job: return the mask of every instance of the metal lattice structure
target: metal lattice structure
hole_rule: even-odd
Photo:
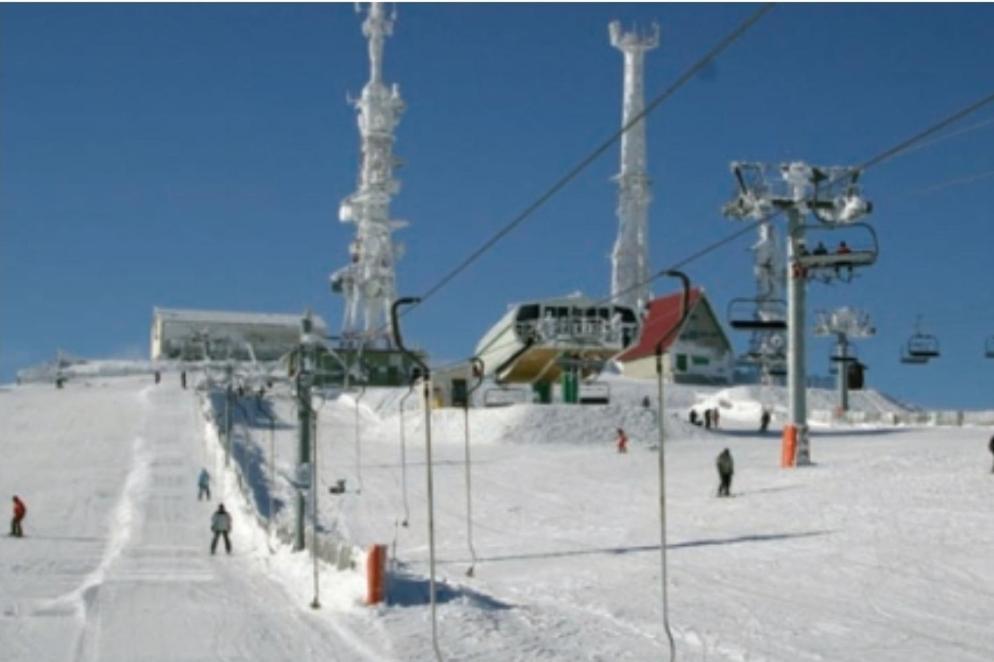
[[[851,307],[843,307],[830,311],[817,311],[814,332],[815,336],[834,336],[836,340],[836,349],[831,358],[833,362],[838,364],[838,383],[840,402],[839,406],[841,411],[848,411],[849,407],[848,399],[850,364],[857,364],[860,371],[864,368],[850,351],[850,342],[854,340],[872,337],[876,332],[868,313]]]
[[[369,42],[370,78],[358,99],[350,100],[357,107],[362,157],[357,190],[342,201],[339,212],[340,221],[356,224],[355,238],[349,246],[350,264],[334,272],[331,277],[332,290],[345,296],[345,308],[342,333],[345,344],[365,344],[390,347],[392,342],[389,311],[391,304],[396,297],[395,264],[403,252],[403,246],[392,241],[392,231],[407,226],[405,221],[390,220],[390,200],[399,190],[400,183],[392,175],[399,162],[393,152],[394,134],[404,107],[397,84],[387,87],[382,76],[383,50],[386,39],[393,32],[393,18],[386,15],[381,3],[371,3],[361,29]]]
[[[618,204],[616,209],[619,225],[618,234],[612,253],[612,296],[614,301],[641,312],[651,297],[648,282],[649,277],[648,234],[648,210],[651,200],[650,181],[647,171],[646,138],[645,120],[641,119],[623,133],[621,140],[621,170],[615,178],[619,186]],[[645,53],[659,46],[659,25],[654,25],[651,33],[641,34],[637,31],[623,32],[620,22],[614,21],[609,24],[610,43],[624,54],[624,81],[622,126],[627,127],[644,109],[644,65]]]
[[[869,266],[876,261],[878,250],[872,226],[857,221],[872,211],[872,206],[862,195],[858,182],[860,170],[846,166],[812,166],[800,161],[778,165],[734,162],[730,166],[738,186],[737,195],[722,208],[726,216],[766,222],[781,211],[787,216],[787,262],[789,269],[787,284],[787,357],[788,423],[784,431],[784,450],[781,461],[785,466],[811,464],[807,421],[805,348],[804,343],[806,283],[812,277],[828,282],[832,277],[850,282],[854,269]],[[873,245],[866,249],[852,250],[842,241],[838,250],[831,253],[826,250],[808,251],[805,242],[805,231],[839,230],[858,227],[869,234]],[[811,217],[816,222],[805,224],[805,219]]]

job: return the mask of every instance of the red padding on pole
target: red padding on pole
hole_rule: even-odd
[[[781,468],[790,468],[795,466],[795,461],[797,442],[797,427],[791,424],[789,424],[784,427],[783,431],[781,453]]]
[[[386,596],[386,569],[387,547],[383,544],[378,544],[368,547],[366,564],[367,584],[367,592],[366,603],[371,605],[383,602]]]

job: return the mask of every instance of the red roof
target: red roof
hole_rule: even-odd
[[[679,331],[670,332],[680,319],[683,296],[683,291],[650,300],[648,304],[648,313],[643,321],[641,333],[639,340],[616,359],[622,362],[638,359],[654,354],[656,345],[667,335],[663,347],[664,352],[679,336]],[[695,308],[702,295],[700,288],[692,288],[689,297],[689,304],[691,311]]]

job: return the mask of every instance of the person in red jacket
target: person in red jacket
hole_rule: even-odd
[[[618,434],[617,441],[616,441],[618,453],[627,453],[627,444],[628,440],[626,435],[622,427],[617,429]]]
[[[27,510],[25,505],[21,499],[15,495],[13,497],[13,518],[11,524],[11,536],[19,537],[23,537],[23,532],[21,524],[22,520],[25,518]]]

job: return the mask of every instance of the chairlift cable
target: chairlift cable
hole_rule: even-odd
[[[701,57],[668,87],[646,104],[643,110],[601,143],[585,157],[578,162],[541,195],[447,273],[419,297],[420,301],[412,305],[399,314],[404,315],[425,302],[454,279],[533,214],[615,144],[627,132],[659,107],[737,40],[774,7],[772,3],[763,5]]]
[[[763,216],[748,223],[740,229],[701,248],[679,261],[654,273],[650,277],[627,288],[596,302],[595,306],[608,303],[628,293],[660,278],[671,270],[678,270],[713,252],[759,226],[782,215],[783,210],[779,208]],[[990,93],[966,107],[946,117],[909,138],[856,166],[853,170],[863,172],[899,155],[910,149],[919,142],[947,127],[994,101],[994,93]],[[837,176],[824,185],[828,187],[841,181],[844,177]]]

